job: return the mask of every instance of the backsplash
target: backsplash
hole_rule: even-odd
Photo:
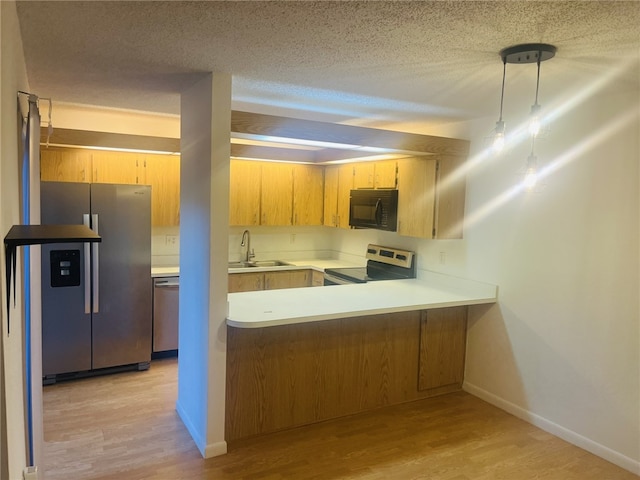
[[[251,236],[251,247],[254,251],[256,260],[301,260],[314,258],[323,259],[335,258],[362,265],[366,263],[365,254],[366,246],[371,243],[415,251],[417,255],[417,268],[452,275],[463,275],[466,259],[466,240],[430,240],[401,236],[396,233],[367,229],[348,230],[318,226],[310,227],[274,227],[254,226],[249,229]],[[180,236],[179,227],[154,227],[152,231],[152,265],[155,267],[179,265],[179,256]],[[229,227],[229,240],[228,261],[240,261],[244,250],[240,245],[244,227]]]

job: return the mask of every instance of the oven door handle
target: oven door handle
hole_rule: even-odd
[[[350,281],[343,278],[338,277],[325,272],[324,275],[324,284],[325,286],[330,285],[342,285],[353,284],[357,282]]]

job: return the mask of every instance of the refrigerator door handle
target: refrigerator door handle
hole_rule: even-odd
[[[90,254],[90,243],[86,242],[84,244],[84,308],[85,314],[91,314],[91,283],[90,279],[91,277]],[[83,214],[83,225],[90,227],[90,218],[89,214]]]
[[[92,265],[92,284],[93,292],[92,290],[93,298],[93,313],[99,313],[99,246],[96,244],[99,242],[94,242],[92,245]],[[97,235],[99,231],[98,224],[98,214],[92,214],[92,229]]]

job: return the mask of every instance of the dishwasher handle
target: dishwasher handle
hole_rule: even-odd
[[[179,279],[175,279],[177,280],[167,280],[155,281],[154,283],[154,287],[158,288],[162,288],[179,287]]]

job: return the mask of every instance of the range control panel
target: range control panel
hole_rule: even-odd
[[[386,247],[372,244],[369,244],[367,248],[366,258],[369,260],[373,260],[379,262],[406,268],[412,268],[415,253],[410,251],[403,250],[390,247]]]

